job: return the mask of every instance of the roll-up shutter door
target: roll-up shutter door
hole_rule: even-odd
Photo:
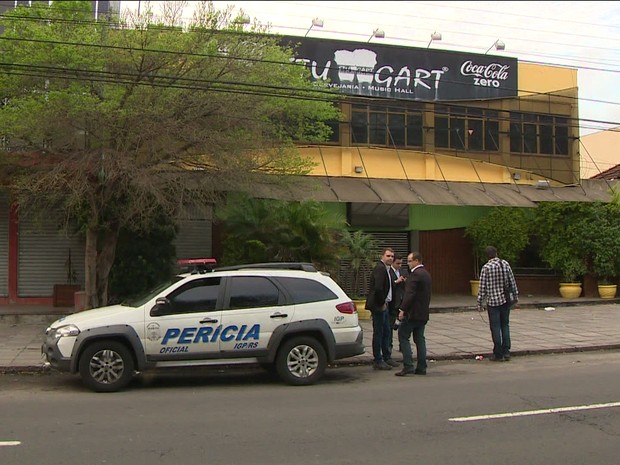
[[[9,243],[8,239],[9,219],[9,204],[7,195],[4,193],[0,193],[0,296],[8,296],[8,251]]]
[[[76,280],[75,284],[84,285],[84,268],[85,245],[84,239],[78,236],[69,236],[58,228],[58,219],[62,218],[62,213],[54,212],[46,219],[20,216],[19,227],[18,297],[41,297],[53,295],[53,288],[55,284],[69,284],[68,275],[68,266],[69,253],[71,258],[71,267],[75,272]]]
[[[376,262],[371,266],[363,265],[360,271],[358,289],[354,289],[353,274],[351,267],[351,260],[347,259],[341,261],[340,266],[338,280],[340,285],[350,297],[366,296],[368,292],[368,282],[373,269]],[[377,242],[378,248],[374,254],[378,260],[382,248],[391,247],[395,252],[395,254],[403,258],[403,264],[406,264],[406,257],[410,251],[410,232],[406,231],[402,232],[368,232]]]
[[[212,257],[212,209],[210,207],[203,209],[196,209],[193,211],[190,219],[183,219],[176,222],[179,229],[174,242],[176,249],[176,255],[177,259],[203,258],[208,258]]]

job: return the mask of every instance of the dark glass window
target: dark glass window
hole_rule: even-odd
[[[559,117],[555,117],[551,115],[540,115],[528,113],[519,113],[513,112],[510,117],[511,118],[510,129],[510,143],[511,152],[530,153],[538,153],[548,155],[568,155],[568,118]]]
[[[405,114],[389,114],[389,134],[388,134],[390,145],[401,146],[406,146],[405,123]]]
[[[524,153],[537,153],[537,124],[524,124],[523,127],[524,141],[523,139],[524,147]]]
[[[499,113],[494,110],[486,110],[481,108],[451,107],[442,105],[435,108],[435,146],[441,148],[450,148],[458,150],[468,150],[483,151],[488,150],[495,151],[499,149],[497,141],[499,140]]]
[[[302,278],[278,278],[278,282],[282,282],[291,295],[294,304],[299,304],[331,300],[336,299],[338,296],[322,284],[316,281]]]
[[[522,145],[523,137],[521,121],[521,115],[518,113],[510,113],[510,148],[511,152],[522,152],[523,150]]]
[[[568,126],[562,125],[558,125],[555,129],[555,153],[561,155],[569,155],[568,142]]]
[[[408,104],[387,106],[375,105],[369,106],[354,104],[352,108],[351,125],[351,138],[353,144],[366,144],[379,145],[391,147],[422,146],[422,114],[419,105]]]
[[[227,309],[255,308],[275,306],[279,304],[280,296],[279,290],[271,281],[266,278],[260,277],[232,277],[230,285],[230,302]]]
[[[335,120],[332,120],[325,123],[329,126],[331,130],[331,133],[328,139],[328,142],[339,142],[340,138],[339,129],[339,125],[340,127],[339,121]]]
[[[369,130],[370,136],[369,138],[370,144],[381,145],[387,145],[386,137],[387,133],[387,115],[384,113],[377,113],[371,112],[369,115]]]
[[[499,121],[488,121],[488,119],[485,123],[486,127],[485,136],[485,149],[488,151],[499,151]]]
[[[462,150],[465,149],[465,119],[461,118],[450,118],[450,147]]]
[[[220,287],[220,278],[208,278],[206,279],[196,279],[184,285],[168,296],[171,305],[172,313],[191,313],[206,312],[215,310]]]
[[[553,126],[549,124],[540,125],[540,153],[545,154],[554,154],[553,147]]]
[[[449,118],[444,116],[435,116],[435,146],[441,148],[449,148]]]
[[[468,122],[468,129],[467,133],[468,137],[468,146],[470,150],[483,150],[484,135],[483,130],[483,121],[476,119],[470,119]]]
[[[423,143],[423,119],[421,113],[407,113],[407,146],[413,146],[422,147]]]
[[[366,112],[362,112],[354,111],[352,115],[351,130],[352,128],[352,143],[368,143],[368,121]]]

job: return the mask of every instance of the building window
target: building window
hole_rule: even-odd
[[[559,117],[548,115],[514,112],[510,112],[510,148],[511,152],[519,153],[553,155],[569,155],[569,150],[568,137],[569,131],[569,119],[564,117]]]
[[[422,122],[422,108],[419,104],[409,103],[400,105],[368,105],[356,104],[352,105],[351,126],[351,132],[352,144],[397,147],[412,147],[421,148],[423,143]]]
[[[435,147],[474,151],[499,151],[499,115],[497,111],[478,108],[453,107],[444,105],[435,107]]]

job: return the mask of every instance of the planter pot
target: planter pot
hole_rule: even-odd
[[[581,283],[559,283],[559,289],[560,293],[563,298],[577,298],[581,295],[582,289]]]
[[[598,287],[598,291],[600,298],[605,299],[610,299],[615,298],[617,289],[617,285],[613,284],[611,285],[607,285],[599,284]]]
[[[471,295],[473,296],[477,296],[478,294],[480,282],[479,280],[470,280],[471,291]]]
[[[358,318],[361,320],[370,320],[371,318],[371,313],[370,311],[365,309],[365,300],[354,300],[353,302],[355,303],[357,310],[358,314]]]
[[[57,284],[53,286],[53,307],[74,307],[75,299],[74,293],[80,291],[81,287],[80,285],[70,284]]]

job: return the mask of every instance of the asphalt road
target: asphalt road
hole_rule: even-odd
[[[97,395],[85,389],[77,377],[62,374],[0,375],[0,465],[47,464],[116,464],[219,464],[281,465],[340,464],[490,465],[617,464],[620,458],[620,351],[517,357],[507,364],[473,360],[432,363],[427,377],[396,378],[392,372],[377,372],[366,366],[329,369],[323,382],[311,387],[288,387],[261,370],[179,372],[169,375],[149,375],[136,380],[126,392]],[[547,411],[553,408],[567,408],[560,412]],[[475,417],[497,414],[501,417]]]

